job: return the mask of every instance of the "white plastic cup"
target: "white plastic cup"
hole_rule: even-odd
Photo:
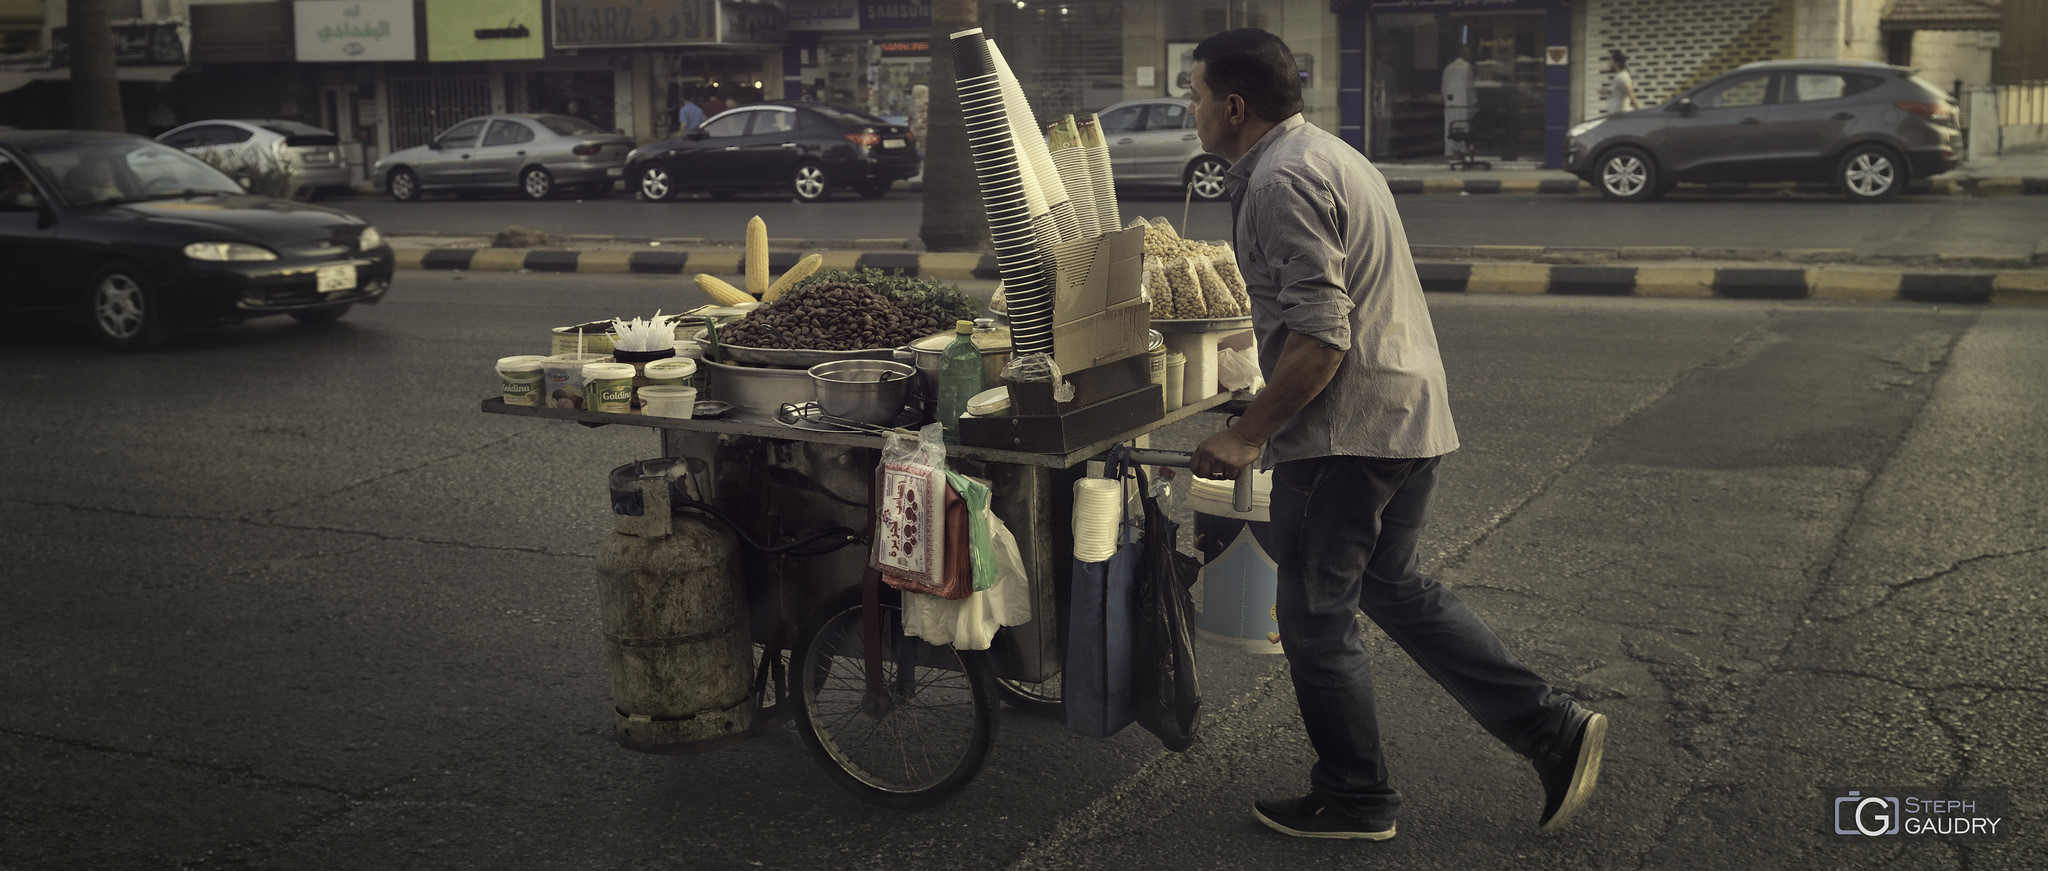
[[[642,415],[684,419],[692,418],[698,392],[695,387],[678,384],[662,384],[643,387],[639,389],[639,396],[643,403]]]
[[[500,358],[495,366],[500,376],[504,404],[537,407],[545,404],[546,386],[546,357],[537,355],[522,355]]]

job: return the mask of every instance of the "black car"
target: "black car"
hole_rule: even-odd
[[[338,319],[355,304],[380,302],[393,280],[394,255],[373,227],[356,216],[328,207],[248,194],[237,181],[181,150],[140,136],[105,132],[0,130],[0,262],[9,263],[7,279],[0,283],[0,309],[56,312],[83,320],[100,342],[119,349],[147,349],[164,343],[174,325],[239,321],[283,313],[306,322]]]
[[[755,104],[724,111],[686,135],[640,146],[627,157],[627,185],[647,200],[666,201],[684,191],[704,191],[723,199],[744,190],[785,190],[804,202],[822,201],[842,186],[870,199],[884,195],[895,181],[912,177],[920,172],[920,157],[908,129],[862,112],[823,103],[790,101]]]
[[[1872,62],[1787,60],[1747,64],[1688,91],[1660,107],[1637,110],[1583,123],[1571,130],[1564,168],[1596,186],[1609,199],[1636,201],[1658,197],[1679,182],[1754,181],[1828,182],[1854,201],[1893,197],[1912,180],[1951,170],[1960,164],[1962,143],[1956,105],[1938,87],[1914,76],[1910,69]]]

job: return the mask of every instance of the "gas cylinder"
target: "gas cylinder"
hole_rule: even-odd
[[[693,511],[672,514],[666,535],[654,536],[612,532],[600,546],[596,567],[601,624],[616,715],[615,738],[623,747],[644,752],[688,754],[743,741],[752,723],[755,705],[750,686],[751,644],[748,632],[748,615],[737,536],[729,527]]]

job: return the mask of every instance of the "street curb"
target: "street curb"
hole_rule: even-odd
[[[1431,178],[1390,176],[1387,180],[1391,192],[1398,195],[1452,194],[1457,195],[1599,195],[1593,185],[1574,178]],[[1901,194],[1910,196],[1949,196],[2048,195],[2048,177],[1940,177],[1912,181]],[[1720,182],[1716,183],[1682,183],[1672,191],[1671,196],[1766,196],[1809,195],[1839,196],[1840,192],[1827,183],[1763,183]]]
[[[2048,268],[2048,252],[2000,257],[1931,256],[1929,263],[1824,262],[1843,251],[1826,249],[1776,251],[1669,247],[1608,249],[1517,246],[1416,246],[1413,252],[1424,289],[1430,292],[1619,297],[1890,301],[1948,304],[2048,305]],[[732,248],[586,251],[552,249],[406,248],[394,251],[399,268],[429,271],[522,271],[559,273],[710,274],[737,276],[743,255]],[[824,251],[825,268],[873,268],[946,281],[997,280],[1001,272],[993,255],[898,251]],[[803,251],[771,252],[771,273],[785,270],[804,255]]]
[[[1525,295],[1681,297],[1756,300],[1829,300],[1888,301],[1967,305],[2048,305],[2048,271],[1925,272],[1853,266],[1826,266],[1803,268],[1716,267],[1692,265],[1646,266],[1577,266],[1534,263],[1424,262],[1416,263],[1425,291],[1444,293],[1489,293]]]

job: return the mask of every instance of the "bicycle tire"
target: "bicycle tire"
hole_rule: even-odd
[[[997,726],[994,680],[984,655],[903,637],[901,594],[893,589],[882,590],[883,662],[886,703],[880,713],[867,711],[861,592],[857,586],[833,595],[819,608],[801,635],[792,662],[798,732],[805,745],[835,781],[869,802],[902,809],[927,808],[941,803],[964,788],[980,771],[994,742]],[[912,662],[907,676],[898,667],[906,657]]]
[[[1056,675],[1044,682],[1028,682],[997,677],[997,687],[1003,700],[1025,712],[1048,715],[1058,715],[1064,711],[1063,688],[1063,675]]]

